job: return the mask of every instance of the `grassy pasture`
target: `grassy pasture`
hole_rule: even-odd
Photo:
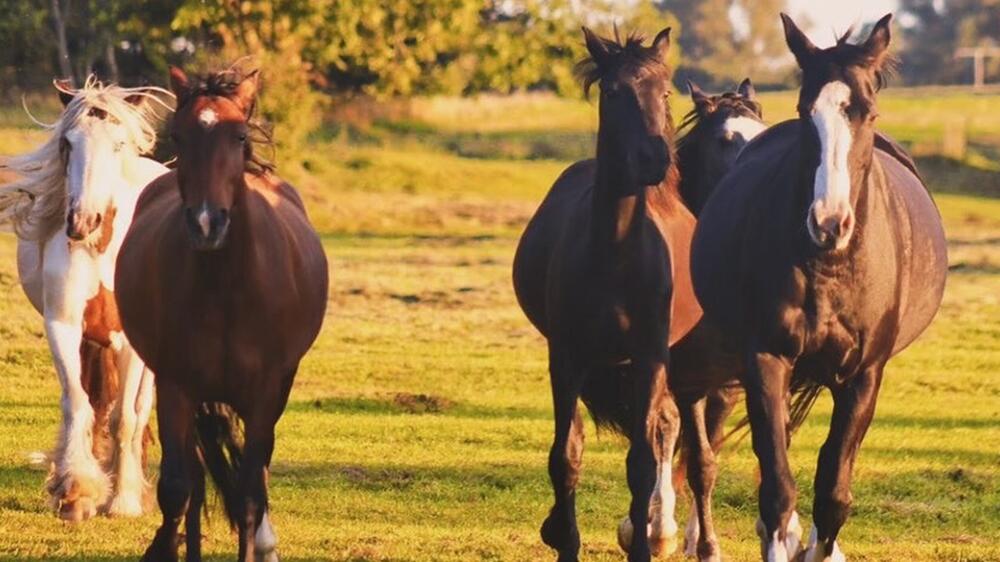
[[[596,110],[592,104],[532,95],[511,99],[415,100],[404,113],[363,126],[325,125],[302,154],[283,155],[283,171],[303,190],[331,259],[331,294],[325,330],[303,364],[288,411],[279,426],[272,482],[273,515],[283,559],[291,561],[550,560],[536,533],[550,501],[545,465],[551,434],[551,411],[543,343],[518,310],[509,283],[510,262],[520,229],[551,182],[568,161],[590,154]],[[987,562],[1000,558],[1000,98],[952,92],[889,92],[882,96],[883,127],[916,150],[945,219],[952,269],[943,309],[926,335],[890,365],[876,416],[855,471],[855,512],[841,536],[851,560]],[[0,232],[0,560],[136,560],[160,519],[154,513],[137,520],[100,519],[72,527],[60,523],[46,508],[42,488],[45,471],[28,463],[29,454],[51,448],[58,423],[58,388],[39,320],[17,287],[12,234]],[[578,504],[586,560],[620,560],[613,530],[629,505],[624,475],[624,442],[590,426]],[[724,452],[715,509],[722,545],[730,561],[756,560],[754,458],[746,440]],[[799,512],[808,517],[815,457],[829,419],[829,402],[824,398],[796,438],[791,456],[800,490]],[[14,107],[0,110],[0,155],[25,150],[41,139]],[[211,560],[231,559],[235,540],[216,513],[206,530],[205,549]],[[935,154],[935,143],[956,119],[961,121],[970,145],[966,157],[952,160]],[[766,116],[773,122],[793,114],[794,94],[764,94]],[[674,98],[677,118],[687,109],[683,95]],[[682,522],[688,506],[682,501],[678,516]]]

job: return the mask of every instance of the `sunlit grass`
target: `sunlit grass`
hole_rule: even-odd
[[[550,504],[546,465],[552,422],[544,343],[518,310],[510,285],[510,262],[520,228],[566,161],[462,157],[441,146],[389,135],[382,144],[353,145],[335,139],[318,141],[282,168],[303,191],[331,259],[331,292],[327,322],[317,344],[304,361],[279,432],[271,482],[273,514],[283,560],[391,561],[554,560],[536,532]],[[942,311],[928,333],[889,366],[876,417],[855,470],[855,512],[841,536],[850,560],[889,562],[1000,561],[1000,236],[1000,199],[944,193],[936,195],[949,236],[952,268]],[[100,519],[76,526],[63,525],[47,509],[42,489],[45,472],[29,465],[28,454],[51,449],[58,426],[58,389],[39,319],[17,287],[12,234],[0,235],[0,560],[137,560],[159,521],[157,513],[135,520]],[[613,530],[628,507],[622,440],[596,433],[590,422],[578,504],[585,560],[621,560]],[[756,560],[754,458],[745,440],[724,452],[715,513],[727,560]],[[795,440],[791,457],[800,491],[799,512],[808,518],[817,449],[825,436],[830,405],[824,397]],[[492,134],[529,127],[566,104],[582,104],[579,114],[557,117],[568,130],[594,115],[592,105],[560,101],[517,117],[517,103],[503,108],[513,124]],[[217,510],[206,530],[205,548],[210,560],[232,560],[235,542]],[[0,155],[26,148],[39,136],[11,127],[0,130]],[[446,132],[430,131],[439,136],[463,134],[464,120]],[[782,97],[764,98],[777,117]],[[479,110],[472,101],[462,107],[472,119]]]

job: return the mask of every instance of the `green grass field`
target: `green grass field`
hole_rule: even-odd
[[[549,185],[569,160],[590,154],[596,109],[588,103],[528,96],[509,100],[416,100],[407,116],[362,127],[324,126],[304,153],[282,159],[283,170],[304,192],[331,259],[331,293],[325,330],[303,364],[278,436],[271,481],[272,512],[283,560],[389,561],[550,560],[536,532],[551,502],[545,466],[551,435],[551,412],[544,345],[516,306],[508,277],[518,233]],[[850,560],[904,562],[996,562],[1000,555],[1000,99],[950,92],[925,94],[888,91],[881,106],[887,131],[925,153],[921,159],[946,223],[952,266],[943,308],[928,333],[889,366],[877,413],[855,469],[855,510],[840,540]],[[19,290],[14,264],[14,235],[0,232],[0,560],[137,560],[159,521],[158,513],[135,520],[98,519],[74,526],[61,523],[47,508],[43,491],[44,469],[30,465],[29,454],[51,448],[57,431],[59,391],[39,319]],[[622,560],[613,533],[628,504],[622,439],[596,432],[590,423],[578,504],[585,560]],[[754,459],[747,439],[725,450],[715,505],[722,545],[729,561],[757,560]],[[830,416],[825,396],[794,441],[791,455],[800,489],[799,512],[809,519],[814,462]],[[0,111],[0,155],[23,150],[40,139],[12,109]],[[211,560],[232,559],[236,542],[216,510],[206,531],[205,549]],[[968,134],[969,154],[956,160],[935,155],[934,143],[956,118]],[[792,114],[794,95],[766,94],[765,111],[771,121]],[[677,517],[683,522],[689,508],[683,500]]]

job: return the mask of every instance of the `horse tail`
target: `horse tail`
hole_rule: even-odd
[[[823,389],[822,385],[810,379],[802,378],[792,380],[791,397],[789,408],[789,419],[787,430],[789,438],[794,435],[804,422]],[[736,433],[741,433],[737,440],[742,440],[749,432],[749,416],[745,416],[720,440],[720,446]]]
[[[118,397],[120,380],[114,353],[110,347],[82,338],[80,347],[81,367],[81,384],[85,391],[94,413],[92,432],[92,451],[104,470],[110,470],[115,451],[111,425],[111,417],[114,404]]]
[[[237,414],[230,406],[219,403],[203,403],[196,412],[195,423],[199,450],[202,462],[222,498],[227,518],[233,530],[237,528],[238,514],[240,502],[237,485],[240,468],[243,461],[244,446],[241,423]]]
[[[596,425],[601,429],[606,429],[624,436],[628,436],[630,414],[628,406],[629,400],[625,394],[629,366],[624,364],[614,366],[602,371],[594,371],[590,373],[585,382],[581,391],[581,398],[588,409]]]

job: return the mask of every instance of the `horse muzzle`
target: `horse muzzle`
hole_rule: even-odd
[[[228,232],[230,221],[228,209],[216,209],[203,205],[198,209],[185,208],[185,222],[193,248],[199,251],[210,251],[219,249],[224,246]]]
[[[849,207],[835,210],[831,212],[824,209],[819,205],[815,204],[810,207],[807,220],[807,229],[814,244],[825,251],[834,249],[841,250],[847,247],[854,229],[855,222],[854,211]]]
[[[81,212],[71,209],[68,213],[67,217],[66,234],[69,239],[73,241],[79,242],[86,239],[101,226],[103,218],[101,213],[87,213]]]

